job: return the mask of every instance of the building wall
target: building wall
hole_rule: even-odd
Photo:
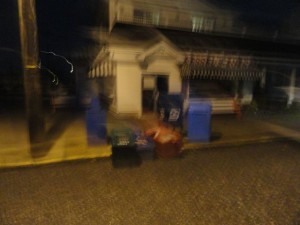
[[[119,62],[117,64],[116,87],[116,98],[115,107],[116,113],[131,114],[135,114],[140,116],[142,112],[141,102],[142,95],[141,84],[142,80],[141,77],[142,71],[137,63],[125,63]]]
[[[168,75],[169,77],[169,92],[170,94],[181,93],[181,80],[179,68],[175,61],[166,59],[165,60],[161,59],[158,59],[156,60],[150,64],[145,72],[150,74],[163,75]]]
[[[242,94],[241,99],[241,103],[244,105],[250,104],[252,102],[253,96],[253,81],[243,81]]]
[[[235,13],[218,8],[204,1],[204,2],[192,0],[162,1],[142,0],[138,1],[126,0],[114,1],[110,1],[110,30],[111,30],[115,22],[135,23],[149,25],[168,27],[172,28],[173,27],[180,28],[196,32],[207,31],[228,32],[232,32],[233,17],[234,19]],[[135,9],[141,11],[135,18],[134,11]],[[142,12],[144,12],[144,16],[140,17]]]
[[[167,75],[169,78],[169,94],[177,94],[181,93],[181,83],[180,72],[178,66],[173,61],[169,60],[158,60],[150,64],[146,71],[141,69],[138,63],[128,62],[119,62],[117,65],[116,88],[116,94],[114,104],[112,108],[117,114],[130,114],[140,116],[142,113],[142,74],[163,75]]]
[[[117,5],[117,1],[116,0],[113,0],[109,1],[109,8],[108,6],[109,10],[108,15],[109,16],[108,21],[109,19],[108,25],[109,23],[109,31],[111,31],[113,26],[114,26],[114,24],[116,20],[117,8],[116,10]]]
[[[162,44],[155,45],[149,48],[145,49],[132,46],[125,43],[120,43],[116,45],[112,44],[110,47],[112,58],[117,64],[115,82],[115,94],[111,110],[119,114],[130,114],[140,116],[142,113],[142,97],[143,93],[142,88],[143,75],[164,75],[168,76],[168,81],[169,93],[177,94],[181,93],[181,82],[180,71],[178,65],[178,56],[169,46]],[[147,54],[144,57],[143,54]]]

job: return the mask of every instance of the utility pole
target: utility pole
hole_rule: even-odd
[[[40,73],[38,63],[38,39],[36,19],[35,6],[35,0],[18,0],[19,21],[20,37],[22,57],[23,75],[25,104],[27,117],[28,128],[31,150],[32,155],[42,147],[39,144],[43,142],[45,135],[45,125],[43,109],[40,77]]]

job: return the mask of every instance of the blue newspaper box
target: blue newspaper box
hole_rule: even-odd
[[[187,123],[187,137],[189,141],[195,142],[200,141],[207,142],[210,140],[211,126],[211,112],[212,108],[210,103],[208,102],[196,102],[194,103],[190,103],[188,112]]]
[[[86,112],[85,119],[86,125],[87,137],[88,141],[88,145],[92,146],[93,145],[104,144],[106,141],[106,137],[107,133],[106,128],[106,111],[101,109],[101,108],[98,97],[95,97],[91,99],[91,102],[90,107]]]
[[[175,127],[182,127],[182,122],[183,118],[182,111],[183,101],[181,95],[175,94],[171,94],[167,95],[165,94],[161,94],[158,99],[157,106],[160,119],[166,123],[167,123]]]

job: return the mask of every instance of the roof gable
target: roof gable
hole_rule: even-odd
[[[165,43],[167,42],[163,40],[153,45],[147,49],[137,57],[138,61],[142,62],[146,62],[148,63],[154,60],[159,59],[171,59],[175,60],[179,62],[182,62],[184,58],[183,55],[180,50],[176,48],[173,44],[169,43]]]

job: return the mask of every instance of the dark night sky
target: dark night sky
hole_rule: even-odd
[[[36,0],[36,9],[39,38],[40,51],[54,51],[59,54],[64,54],[69,51],[74,51],[92,43],[85,36],[81,35],[82,26],[99,26],[101,17],[100,11],[102,6],[100,0]],[[18,70],[20,66],[20,46],[19,33],[18,8],[18,0],[0,0],[0,73],[17,69]],[[41,59],[46,57],[41,53]]]
[[[99,26],[107,15],[105,12],[106,4],[106,0],[36,0],[36,7],[40,48],[47,51],[53,50],[58,52],[69,51],[73,51],[92,43],[89,40],[81,34],[82,26]],[[226,0],[210,0],[210,2],[227,9],[233,9],[241,11],[240,20],[248,22],[258,26],[271,26],[275,27],[279,25],[282,19],[289,16],[293,10],[295,6],[299,5],[299,0]],[[16,58],[20,57],[14,51],[18,51],[19,47],[18,21],[17,6],[17,0],[0,0],[0,29],[1,33],[0,38],[0,64],[1,68],[7,67],[9,64],[14,65],[12,58]],[[12,48],[12,52],[7,50]]]
[[[6,0],[1,0],[0,3],[1,4],[0,11],[0,73],[7,68],[12,69],[10,68],[16,67],[19,63],[20,56],[19,53],[19,47],[18,24],[18,20],[17,3],[16,1]]]
[[[84,37],[81,33],[82,27],[89,26],[99,26],[101,22],[99,14],[101,9],[100,0],[46,0],[37,0],[36,3],[37,16],[39,33],[40,33],[40,43],[41,47],[45,49],[54,48],[59,51],[59,48],[67,48],[71,49],[76,48],[80,48],[80,45],[86,44],[89,40]]]
[[[210,0],[210,2],[214,4],[222,7],[239,11],[241,15],[240,19],[244,21],[249,22],[256,24],[260,24],[264,23],[269,25],[272,24],[275,26],[279,25],[282,20],[283,19],[290,16],[296,6],[300,4],[300,0],[225,0],[227,1],[221,0]]]
[[[103,11],[105,11],[105,0],[36,0],[36,7],[38,22],[38,27],[40,35],[40,40],[42,47],[48,47],[47,45],[55,44],[59,47],[66,47],[66,45],[71,48],[77,45],[81,38],[79,33],[81,26],[98,26],[106,15]],[[255,24],[260,24],[264,23],[278,25],[282,19],[290,15],[294,8],[300,1],[298,0],[251,0],[247,1],[243,0],[209,0],[210,2],[223,8],[234,9],[240,11],[241,13],[240,19]],[[17,36],[16,32],[17,28],[17,0],[0,0],[1,23],[1,34],[3,34],[3,29],[6,29],[4,37],[2,35],[1,46],[8,46],[17,41]]]

